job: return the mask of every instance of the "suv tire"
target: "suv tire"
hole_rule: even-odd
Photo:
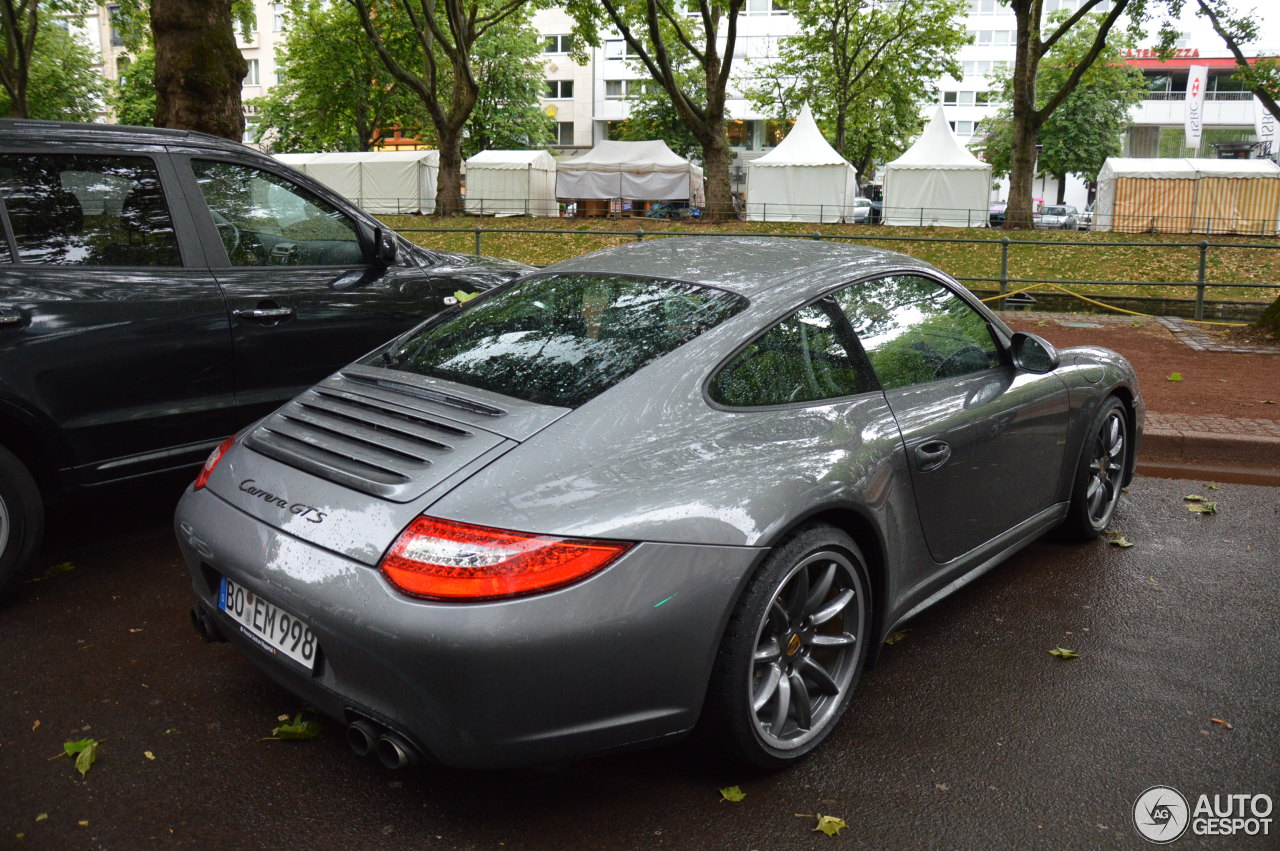
[[[44,522],[43,502],[35,481],[23,463],[10,451],[0,445],[0,600],[6,599],[29,570],[31,560],[40,543]]]

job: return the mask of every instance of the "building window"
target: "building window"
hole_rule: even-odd
[[[556,145],[563,146],[572,146],[574,143],[574,122],[557,122],[557,132]]]
[[[943,105],[950,106],[970,107],[974,106],[976,101],[975,92],[971,91],[949,91],[943,93]],[[984,106],[987,93],[983,92],[984,98]]]
[[[1001,3],[997,0],[973,0],[971,7],[971,14],[976,15],[991,15],[1004,14],[1009,12],[1008,6]],[[1046,0],[1046,4],[1054,1],[1052,0]]]
[[[544,37],[543,53],[548,54],[566,54],[572,51],[572,35],[551,35]]]
[[[751,127],[746,121],[740,120],[726,121],[726,134],[731,147],[751,149]]]
[[[109,15],[110,25],[110,44],[113,46],[123,46],[125,42],[124,38],[120,30],[119,24],[120,8],[118,4],[112,4],[107,7]]]
[[[974,36],[975,42],[978,46],[1009,46],[1016,45],[1015,32],[1008,30],[979,30],[970,32]]]
[[[248,70],[242,82],[243,86],[254,86],[259,85],[259,59],[247,59]]]
[[[632,46],[622,39],[605,40],[604,49],[606,59],[634,59],[639,58],[639,55]]]
[[[273,27],[275,32],[282,32],[286,26],[287,11],[285,2],[275,2],[273,5]]]
[[[543,96],[548,99],[573,99],[573,81],[567,80],[550,80],[546,82],[546,90]]]
[[[959,121],[952,121],[948,122],[951,128],[957,136],[972,136],[976,133],[978,126],[977,122],[961,120]]]
[[[992,92],[986,91],[979,91],[974,93],[974,105],[983,107],[988,106],[995,102],[995,98]]]
[[[631,80],[605,80],[605,98],[612,100],[618,100],[636,97],[642,94],[660,92],[660,87],[657,82],[649,80],[629,79]]]
[[[764,140],[764,147],[776,147],[783,139],[789,131],[793,123],[774,120],[766,120],[764,128],[765,137]]]
[[[772,14],[776,15],[789,13],[789,0],[748,0],[747,5],[743,8],[742,13],[756,15]]]

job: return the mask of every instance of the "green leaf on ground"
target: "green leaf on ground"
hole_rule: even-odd
[[[1183,380],[1182,372],[1172,372],[1167,376],[1167,380],[1174,382],[1179,382]]]
[[[843,829],[847,827],[846,823],[843,819],[819,814],[817,818],[817,823],[813,830],[822,832],[829,836],[835,836]]]
[[[459,304],[463,304],[477,297],[479,293],[477,292],[469,292],[458,290],[453,294]]]
[[[291,723],[283,723],[273,729],[271,737],[267,737],[262,740],[270,740],[291,741],[312,739],[318,736],[322,728],[317,722],[302,719],[302,714],[298,713]]]
[[[97,739],[88,738],[75,742],[64,742],[64,751],[65,755],[76,757],[75,764],[76,770],[84,777],[96,761],[100,743]]]
[[[40,582],[71,571],[77,568],[75,564],[69,561],[53,565],[39,575],[27,580],[27,582]]]
[[[1064,648],[1058,647],[1047,652],[1061,659],[1071,659],[1078,658],[1080,654],[1078,652]]]
[[[47,813],[41,813],[36,816],[35,821],[38,822],[42,822],[48,820],[49,817]]]
[[[1115,534],[1108,543],[1119,548],[1129,548],[1135,545],[1131,542],[1129,542],[1123,535]]]
[[[900,630],[893,633],[885,640],[885,643],[892,645],[898,643],[904,639],[910,630],[905,628],[904,630]]]
[[[739,802],[746,798],[746,793],[742,791],[740,787],[735,785],[718,789],[722,797],[722,801]]]
[[[1185,506],[1191,512],[1205,515],[1217,514],[1217,503],[1210,501],[1203,501],[1205,502],[1192,503]]]
[[[1221,489],[1221,486],[1215,483],[1205,483],[1205,487],[1208,489],[1215,490]]]
[[[1190,494],[1183,497],[1183,500],[1189,502],[1203,502],[1205,498],[1203,496],[1196,494]]]

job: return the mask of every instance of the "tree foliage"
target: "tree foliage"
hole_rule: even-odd
[[[286,34],[276,50],[276,66],[281,79],[263,96],[247,103],[259,111],[255,139],[274,152],[362,151],[371,149],[380,130],[396,127],[417,136],[430,124],[421,102],[387,71],[364,32],[353,6],[313,0],[295,0],[289,3]]]
[[[433,126],[440,151],[440,164],[436,201],[437,216],[462,214],[461,175],[464,130],[479,100],[480,85],[477,73],[478,46],[504,26],[517,27],[527,25],[529,11],[543,0],[348,0],[357,12],[362,25],[377,54],[394,79],[419,98]]]
[[[1123,154],[1123,134],[1129,123],[1129,110],[1142,100],[1146,87],[1142,72],[1124,61],[1123,50],[1135,44],[1127,33],[1115,33],[1077,85],[1039,129],[1039,171],[1059,178],[1059,202],[1066,175],[1072,174],[1092,183],[1107,158]],[[1091,15],[1059,41],[1040,64],[1036,81],[1037,103],[1059,89],[1092,44],[1101,15]],[[1011,110],[1012,78],[1007,72],[998,78],[998,95],[1006,106],[984,124],[982,147],[997,176],[1009,175],[1012,163],[1013,125]]]
[[[95,68],[98,59],[92,48],[67,29],[55,24],[38,28],[25,85],[25,118],[66,121],[92,121],[107,96],[107,84]],[[15,104],[7,88],[0,90],[0,114],[16,115]]]
[[[781,40],[778,60],[760,68],[759,81],[747,92],[757,109],[790,120],[807,102],[838,151],[865,175],[875,162],[891,159],[903,150],[921,126],[920,105],[937,95],[933,81],[945,75],[960,75],[956,54],[969,38],[957,23],[969,6],[968,0],[906,0],[888,5],[874,0],[793,0],[789,7],[797,22],[798,34]]]
[[[1237,12],[1227,0],[1196,0],[1196,14],[1208,20],[1232,54],[1236,62],[1236,70],[1233,76],[1240,81],[1257,96],[1267,110],[1280,123],[1280,66],[1275,57],[1262,57],[1252,64],[1248,60],[1242,47],[1256,41],[1259,35],[1257,14]],[[1174,0],[1174,8],[1180,10],[1183,0]]]
[[[155,57],[153,48],[147,47],[140,51],[122,72],[108,99],[116,121],[121,124],[141,126],[151,126],[154,120],[156,95],[154,82],[155,68]]]
[[[6,114],[14,118],[35,117],[30,113],[28,92],[34,67],[40,62],[38,55],[43,47],[65,51],[65,43],[52,39],[41,39],[42,31],[65,28],[66,23],[82,23],[91,5],[89,0],[0,0],[0,85],[3,91]]]
[[[478,85],[477,101],[468,120],[463,145],[463,155],[468,157],[482,151],[538,148],[551,144],[554,139],[555,119],[540,109],[539,98],[543,90],[545,73],[543,67],[541,41],[536,31],[522,21],[512,21],[494,29],[490,36],[477,43],[473,58],[473,64]]]
[[[579,43],[599,45],[599,31],[610,28],[620,33],[636,60],[664,91],[678,116],[700,147],[707,184],[707,205],[712,215],[724,214],[732,209],[729,171],[730,151],[726,134],[727,94],[736,55],[738,20],[747,0],[569,0],[564,6],[575,19],[575,35]]]

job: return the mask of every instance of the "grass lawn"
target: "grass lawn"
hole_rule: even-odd
[[[663,234],[742,233],[782,233],[856,237],[856,242],[903,252],[931,263],[958,278],[999,278],[1003,236],[1036,244],[1009,246],[1009,278],[1143,282],[1143,286],[1083,285],[1069,288],[1090,295],[1120,295],[1194,299],[1195,287],[1173,286],[1168,283],[1197,281],[1200,237],[1196,235],[1095,233],[1064,231],[1007,232],[983,228],[899,228],[859,225],[765,222],[672,222],[646,218],[582,219],[463,217],[444,219],[421,216],[380,216],[383,221],[417,243],[428,247],[474,254],[476,226],[483,228],[482,253],[543,266],[605,247],[635,241],[637,229],[643,229],[646,238]],[[1207,257],[1207,280],[1216,285],[1207,290],[1208,300],[1272,302],[1280,295],[1280,241],[1272,237],[1219,237],[1212,238]],[[953,243],[900,241],[890,237],[964,239],[974,241]],[[968,282],[974,288],[994,288],[994,283]],[[1267,284],[1264,290],[1231,284]],[[1148,244],[1152,243],[1189,244],[1185,247]],[[529,233],[536,230],[556,231],[550,234]],[[464,228],[462,233],[438,232]],[[1267,248],[1238,247],[1264,244]]]

